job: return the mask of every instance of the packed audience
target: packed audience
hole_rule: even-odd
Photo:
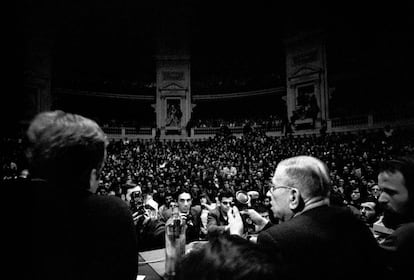
[[[285,137],[269,137],[261,133],[252,133],[239,138],[232,136],[225,137],[219,136],[210,139],[184,142],[164,141],[112,141],[108,148],[108,158],[103,171],[102,186],[108,191],[120,196],[124,193],[123,186],[129,183],[140,185],[144,192],[148,192],[162,196],[158,189],[161,184],[163,191],[170,191],[174,193],[179,187],[186,187],[192,189],[197,196],[196,201],[201,193],[207,193],[213,202],[219,189],[230,189],[235,192],[242,189],[247,191],[256,190],[263,196],[270,178],[278,162],[284,158],[300,154],[315,156],[326,162],[330,170],[333,190],[337,188],[343,192],[344,201],[351,202],[351,189],[355,186],[360,186],[362,199],[367,197],[369,188],[376,182],[377,170],[379,162],[413,150],[412,141],[413,136],[410,131],[398,131],[388,138],[382,131],[370,132],[363,131],[356,133],[333,133],[325,136],[309,135]],[[217,180],[220,187],[214,186]],[[235,170],[230,174],[229,169]]]
[[[149,140],[145,141],[135,140],[111,141],[108,147],[107,159],[102,174],[99,193],[118,196],[126,200],[127,190],[133,186],[139,186],[144,194],[152,196],[161,208],[165,203],[165,198],[184,188],[189,189],[192,195],[193,205],[200,205],[200,199],[204,197],[213,203],[217,203],[217,197],[220,190],[228,190],[234,193],[241,190],[248,192],[255,191],[259,193],[258,204],[263,204],[272,174],[280,161],[285,158],[297,155],[309,155],[319,158],[329,166],[331,181],[331,203],[349,207],[371,225],[379,215],[376,203],[378,166],[380,162],[401,155],[413,152],[414,135],[411,130],[396,130],[389,134],[386,130],[333,133],[322,135],[311,135],[276,137],[270,137],[259,131],[252,131],[240,137],[218,135],[207,140],[184,141],[182,142]],[[22,179],[29,176],[24,154],[24,138],[3,138],[1,148],[2,180]],[[366,217],[368,211],[375,212],[374,217]]]
[[[246,118],[198,118],[193,120],[193,126],[202,128],[228,126],[229,128],[236,127],[243,127],[246,123],[250,123],[253,126],[259,126],[268,129],[277,128],[281,128],[282,122],[281,118],[276,115],[270,115],[270,116],[251,118],[248,119]]]
[[[380,130],[336,133],[272,137],[252,127],[240,136],[220,133],[206,140],[183,141],[137,140],[108,141],[96,123],[80,116],[75,121],[84,120],[100,133],[102,155],[106,155],[105,165],[91,171],[89,181],[82,177],[82,184],[91,199],[100,199],[116,203],[129,223],[129,233],[137,237],[131,239],[135,244],[130,253],[166,247],[166,232],[174,213],[179,215],[181,223],[185,223],[185,241],[194,248],[194,242],[209,241],[207,246],[226,244],[226,237],[237,235],[258,244],[262,249],[265,244],[276,246],[274,251],[284,256],[282,262],[291,263],[293,269],[299,261],[288,243],[297,239],[283,234],[311,220],[315,227],[313,231],[308,228],[306,232],[307,238],[299,234],[304,246],[309,249],[308,242],[320,234],[318,221],[323,222],[326,232],[336,236],[354,234],[348,241],[361,252],[357,256],[376,255],[380,244],[384,250],[380,254],[390,254],[387,273],[398,269],[398,273],[409,267],[405,262],[400,270],[398,264],[404,259],[392,253],[397,251],[406,254],[405,247],[391,242],[397,238],[409,246],[412,242],[412,213],[409,195],[414,165],[413,159],[405,156],[414,154],[414,130],[386,127]],[[34,152],[40,152],[33,148],[54,139],[33,131],[44,127],[33,124],[29,130],[28,137],[2,138],[1,149],[1,180],[10,191],[15,186],[43,184],[72,184],[68,171],[77,170],[73,162],[65,166],[66,160],[43,166],[43,174],[36,168]],[[49,211],[46,203],[39,203],[40,210],[53,219],[54,215],[60,215],[60,211]],[[68,118],[66,122],[73,120],[63,112],[57,111],[44,116]],[[56,147],[64,152],[65,148],[51,144],[41,155],[45,157]],[[376,225],[392,231],[383,235],[375,230]],[[347,255],[353,250],[334,241],[339,250],[345,249]],[[323,241],[329,259],[330,254],[337,252]],[[273,235],[287,238],[283,243],[274,242]],[[289,202],[280,200],[282,192],[289,195]],[[62,133],[59,121],[51,125]],[[333,274],[338,263],[334,262],[329,266]],[[363,234],[367,241],[355,246],[357,240],[361,240]],[[234,240],[234,248],[247,244]],[[80,137],[77,145],[89,144]],[[61,202],[52,199],[58,210]],[[317,247],[309,251],[309,256],[318,251]],[[73,148],[69,139],[63,144]],[[50,242],[59,235],[50,235]],[[46,188],[44,197],[50,198]],[[267,275],[270,271],[266,268],[263,272]],[[40,176],[52,176],[42,180]],[[403,200],[399,194],[407,194]],[[354,261],[355,272],[359,270]],[[79,152],[80,159],[85,154]],[[69,178],[62,182],[60,178]],[[58,187],[55,191],[64,191]],[[31,160],[30,166],[26,159]]]

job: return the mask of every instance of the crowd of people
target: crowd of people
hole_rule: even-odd
[[[226,126],[230,128],[237,127],[243,127],[246,123],[250,123],[254,126],[259,126],[268,129],[275,128],[281,128],[281,118],[276,115],[270,115],[265,117],[249,118],[219,118],[201,119],[203,118],[194,119],[193,124],[194,127],[202,128],[217,127]]]
[[[271,177],[277,165],[282,159],[300,154],[315,156],[328,164],[332,186],[332,199],[336,204],[349,205],[365,202],[370,196],[371,188],[377,184],[378,163],[396,156],[411,152],[413,148],[413,134],[407,130],[398,131],[391,136],[386,136],[381,130],[372,132],[361,131],[356,133],[334,133],[323,136],[311,135],[280,137],[269,137],[261,133],[252,133],[241,137],[227,136],[219,136],[205,140],[181,142],[167,141],[114,141],[109,144],[107,161],[102,174],[101,189],[121,197],[129,184],[140,185],[144,193],[152,194],[160,205],[164,203],[162,199],[166,193],[175,193],[178,188],[186,187],[192,191],[194,201],[198,203],[200,195],[204,193],[214,202],[219,190],[224,189],[236,192],[240,190],[259,192],[261,200],[264,197]],[[359,190],[359,196],[355,195]]]
[[[72,276],[89,277],[93,274],[104,278],[119,273],[127,278],[136,272],[133,266],[135,252],[164,247],[164,224],[171,216],[171,207],[177,204],[181,217],[187,222],[187,242],[206,240],[244,247],[235,240],[222,240],[226,234],[239,235],[258,244],[274,249],[289,270],[299,264],[306,268],[294,279],[316,266],[321,253],[329,264],[328,273],[334,273],[345,260],[336,256],[334,250],[342,251],[350,260],[348,272],[358,272],[364,261],[376,255],[375,234],[369,230],[381,218],[384,224],[397,232],[397,243],[376,238],[391,252],[411,236],[412,226],[405,227],[400,236],[398,228],[401,223],[412,222],[412,185],[412,161],[397,159],[413,152],[413,131],[398,129],[386,134],[383,130],[296,136],[270,137],[261,132],[252,130],[240,137],[221,135],[205,140],[188,141],[128,140],[107,142],[103,132],[95,122],[77,115],[57,111],[40,114],[32,123],[28,131],[28,140],[3,139],[2,154],[2,182],[29,185],[35,202],[43,202],[33,207],[33,214],[42,217],[35,236],[39,246],[50,243],[42,257],[36,259],[40,276],[52,279],[57,270],[48,270],[46,262],[54,259],[59,238],[66,238],[68,242],[59,254],[68,261],[63,268],[61,263],[55,266],[82,275],[66,275],[69,280]],[[401,256],[391,256],[390,270],[400,273],[409,261],[397,262],[405,257],[406,252]],[[83,262],[70,258],[86,248],[93,250],[81,258]],[[309,231],[296,237],[288,237],[304,225],[309,226]],[[94,234],[94,242],[82,240],[83,230]],[[334,237],[334,242],[348,241],[331,248],[325,241]],[[98,273],[98,268],[114,261],[118,267],[109,266]],[[113,256],[106,258],[101,255],[107,246]],[[110,230],[114,226],[126,229],[122,232]],[[309,250],[307,255],[296,255],[304,249]],[[59,230],[71,233],[59,237]],[[64,223],[56,222],[64,214]],[[210,243],[215,248],[223,245]],[[323,254],[315,248],[324,248]],[[121,255],[120,261],[112,259]],[[343,210],[331,210],[328,206]],[[354,252],[343,247],[349,246]],[[282,193],[287,196],[281,200]]]

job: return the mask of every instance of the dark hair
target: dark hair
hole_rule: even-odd
[[[89,119],[79,115],[66,113],[58,110],[50,112],[43,112],[37,115],[31,123],[27,131],[27,135],[29,142],[29,147],[27,151],[28,160],[31,166],[31,171],[33,175],[53,182],[59,182],[59,185],[70,185],[77,186],[83,189],[89,188],[90,173],[92,169],[96,169],[98,175],[104,163],[106,147],[108,143],[107,139],[104,133],[97,123]]]
[[[413,188],[414,180],[414,156],[405,156],[398,158],[389,160],[381,163],[379,169],[379,173],[391,173],[400,172],[404,179],[404,185],[408,192],[409,199],[413,204],[414,196]]]
[[[234,199],[234,193],[232,191],[228,190],[224,190],[220,191],[218,195],[219,201],[223,200],[221,199],[225,197],[228,198],[233,197]]]
[[[174,197],[175,198],[173,199],[178,200],[179,195],[183,194],[181,193],[186,193],[190,194],[191,198],[193,198],[192,195],[192,194],[188,188],[180,188],[175,192]]]
[[[201,198],[206,198],[207,202],[207,204],[211,204],[212,202],[210,198],[207,193],[203,192],[202,192],[199,197],[199,200],[201,200]]]
[[[214,279],[239,280],[248,280],[287,279],[283,275],[281,269],[277,267],[278,262],[276,253],[272,255],[257,245],[238,236],[232,235],[224,235],[211,240],[200,248],[195,249],[186,255],[184,257],[178,265],[177,274],[177,280],[190,280],[197,279],[201,280]]]

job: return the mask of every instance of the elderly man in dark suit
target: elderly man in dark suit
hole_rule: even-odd
[[[369,229],[348,210],[343,208],[336,208],[329,205],[329,185],[330,181],[328,169],[324,163],[314,157],[306,156],[299,156],[284,160],[279,163],[272,179],[272,185],[267,194],[271,199],[272,210],[275,217],[280,220],[280,224],[273,225],[253,210],[247,210],[252,220],[262,229],[257,238],[258,244],[281,254],[288,270],[293,279],[303,279],[316,272],[318,279],[357,279],[368,275],[374,278],[384,276],[379,269],[381,261],[378,257],[379,247]],[[244,231],[236,208],[233,215],[229,215],[230,233],[239,235]]]

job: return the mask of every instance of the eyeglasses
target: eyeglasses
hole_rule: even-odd
[[[228,201],[222,201],[221,204],[227,205],[231,205],[232,202]]]
[[[276,186],[272,184],[270,187],[270,191],[273,192],[277,189],[281,188],[290,189],[294,189],[293,187],[285,186]]]

